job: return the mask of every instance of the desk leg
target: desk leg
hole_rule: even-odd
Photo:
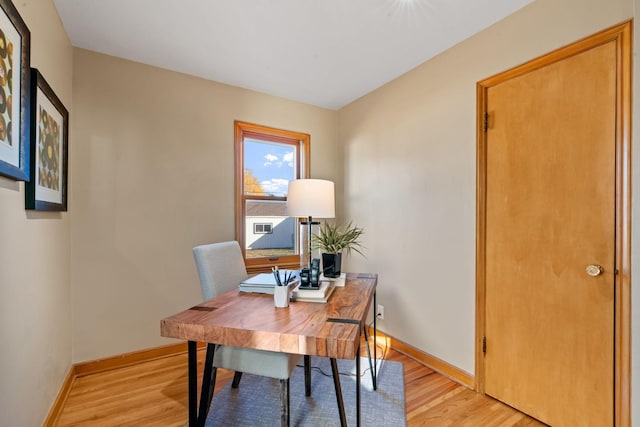
[[[367,354],[372,381],[373,391],[377,390],[377,327],[376,323],[377,315],[377,308],[376,293],[374,293],[374,317],[373,321],[374,329],[374,349],[373,362],[372,360],[370,346],[369,341],[369,337],[366,322],[363,328],[364,332],[364,336],[366,345]]]
[[[365,349],[366,347],[368,361],[369,363],[369,367],[372,379],[372,384],[375,391],[375,381],[374,368],[374,364],[372,360],[372,356],[369,341],[368,326],[365,324],[363,328],[365,342],[366,344]],[[374,339],[374,345],[375,343],[375,337]]]
[[[215,351],[215,344],[207,344],[207,346],[201,390],[201,395],[199,408],[198,421],[198,426],[204,426],[212,399],[215,383],[216,370],[213,366],[213,359]]]
[[[373,378],[372,377],[373,385],[373,391],[377,390],[377,292],[374,292],[374,366],[372,370]]]
[[[311,365],[310,356],[308,355],[304,355],[304,361],[305,383],[305,396],[309,397],[310,395],[311,397]]]
[[[335,358],[330,358],[334,382],[335,390],[337,401],[340,419],[341,427],[346,427],[347,425],[346,418],[342,393],[339,376],[339,370],[338,372],[337,362]]]
[[[196,427],[198,419],[197,408],[197,343],[194,341],[188,341],[188,395],[189,417],[189,427]]]
[[[360,346],[358,346],[356,357],[356,423],[357,427],[360,427],[360,419],[361,397],[361,393],[360,386],[361,388],[360,369]]]

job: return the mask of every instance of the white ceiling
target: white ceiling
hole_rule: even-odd
[[[322,107],[338,109],[399,76],[441,52],[496,22],[533,0],[82,0],[53,0],[74,46]]]

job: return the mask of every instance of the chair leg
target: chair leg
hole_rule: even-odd
[[[238,388],[242,376],[242,372],[237,371],[234,373],[234,377],[232,383],[232,388]]]
[[[304,355],[304,362],[305,384],[305,396],[309,397],[310,395],[311,397],[311,369],[310,356],[308,355]]]
[[[289,411],[290,399],[289,383],[289,379],[280,379],[280,387],[281,409],[281,427],[289,427],[290,423],[290,415]]]

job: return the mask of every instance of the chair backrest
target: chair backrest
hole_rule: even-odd
[[[193,252],[199,276],[203,298],[207,300],[227,291],[234,289],[244,280],[248,277],[240,247],[237,241],[231,241],[198,246],[193,248]]]

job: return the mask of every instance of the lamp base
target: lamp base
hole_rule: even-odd
[[[300,221],[300,245],[299,249],[300,253],[300,269],[305,268],[311,268],[311,260],[314,256],[312,246],[312,226],[321,224],[317,221],[313,221],[311,216],[307,221]],[[317,256],[314,258],[318,258]]]

